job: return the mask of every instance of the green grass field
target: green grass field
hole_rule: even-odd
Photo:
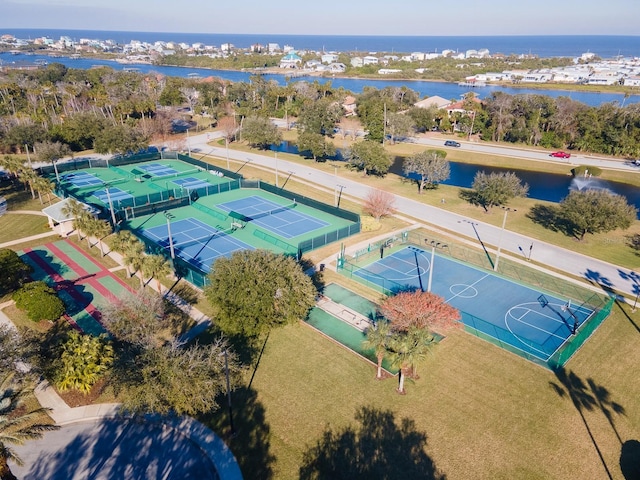
[[[597,453],[598,448],[613,478],[621,478],[620,457],[622,443],[640,438],[640,412],[635,408],[640,389],[635,379],[638,360],[638,320],[627,318],[627,312],[617,309],[567,366],[568,379],[523,360],[462,332],[451,335],[442,342],[419,370],[421,378],[407,386],[407,396],[395,394],[396,378],[376,382],[374,367],[302,324],[272,332],[250,386],[234,394],[234,419],[240,433],[229,443],[241,464],[245,478],[297,479],[304,453],[321,438],[328,428],[339,432],[357,423],[354,416],[358,408],[365,406],[393,414],[399,429],[403,418],[412,419],[416,430],[427,436],[426,451],[439,469],[451,479],[534,479],[607,478],[605,468]],[[220,432],[227,427],[226,408],[207,422]],[[393,479],[393,465],[400,457],[386,459]],[[577,409],[571,396],[584,406]]]

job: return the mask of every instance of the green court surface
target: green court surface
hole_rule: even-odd
[[[114,298],[121,298],[129,289],[118,279],[105,268],[94,262],[67,240],[62,240],[57,242],[19,252],[20,256],[33,268],[32,279],[44,281],[57,291],[59,297],[65,305],[66,309],[65,315],[70,323],[88,334],[98,335],[107,332],[101,323],[101,309],[112,302]]]
[[[266,228],[264,224],[259,225],[252,221],[244,222],[232,232],[227,233],[224,237],[238,240],[256,249],[267,249],[275,252],[297,256],[300,242],[309,242],[319,237],[330,237],[338,230],[353,225],[353,222],[297,202],[294,209],[297,214],[322,221],[325,225],[297,236],[285,238],[276,231]],[[259,198],[271,203],[284,206],[292,204],[290,200],[260,189],[242,188],[200,198],[191,205],[170,209],[171,223],[177,223],[182,220],[195,219],[218,230],[228,231],[238,224],[236,219],[217,205],[248,198]],[[167,225],[168,220],[163,211],[130,219],[122,224],[122,228],[130,229],[150,247],[158,249],[167,256],[169,248]],[[165,232],[159,241],[157,234],[144,236],[144,232],[153,230],[155,233],[159,229]],[[204,246],[210,244],[209,238],[195,238],[193,244],[200,243]],[[206,256],[208,262],[213,260],[210,256]],[[172,231],[172,237],[179,232]],[[176,249],[177,255],[180,256],[179,249]],[[203,268],[197,267],[202,271],[207,271]],[[188,258],[183,259],[189,263]]]
[[[362,344],[366,338],[366,334],[324,311],[319,308],[313,308],[309,314],[306,323],[325,335],[353,351],[361,356],[377,365],[377,359],[374,350],[363,350]],[[383,360],[383,368],[388,372],[394,375],[399,371],[391,367],[387,359]]]
[[[216,191],[234,181],[219,174],[218,170],[208,170],[188,164],[179,160],[159,159],[146,162],[117,166],[87,168],[80,170],[72,170],[59,174],[61,186],[66,192],[82,202],[104,207],[108,207],[108,198],[104,189],[108,188],[111,193],[111,201],[115,209],[134,206],[187,196],[193,190],[209,189]],[[149,165],[160,165],[166,169],[160,171],[145,171]]]
[[[324,286],[323,294],[335,302],[343,305],[373,320],[377,319],[377,305],[363,297],[340,285],[333,283]]]

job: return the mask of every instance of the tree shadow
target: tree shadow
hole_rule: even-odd
[[[364,406],[354,414],[357,425],[334,431],[329,427],[324,431],[321,438],[304,452],[302,465],[299,470],[301,480],[342,479],[356,480],[361,479],[408,479],[443,480],[447,477],[438,470],[434,462],[425,451],[427,444],[427,435],[417,430],[414,421],[403,417],[398,426],[393,411]]]
[[[481,201],[481,197],[474,190],[466,189],[460,189],[459,193],[459,197],[463,200],[469,203],[474,206],[480,206],[484,208],[485,212],[488,210],[486,205]]]
[[[620,459],[620,467],[625,480],[640,480],[640,442],[637,440],[629,440],[622,445]]]
[[[74,478],[105,478],[150,479],[217,478],[215,469],[197,445],[171,428],[166,428],[162,418],[153,421],[144,417],[124,418],[104,418],[93,424],[84,423],[64,426],[56,436],[47,433],[44,438],[29,443],[28,448],[40,450],[34,462],[16,471],[23,478],[58,480]]]
[[[276,458],[270,451],[270,441],[271,435],[270,428],[266,420],[266,411],[262,403],[258,400],[256,391],[247,387],[242,387],[232,392],[234,434],[232,435],[230,429],[229,409],[222,408],[200,420],[226,439],[227,444],[234,454],[245,479],[254,479],[267,480],[273,478],[273,468]],[[221,399],[220,404],[224,404]]]
[[[589,378],[585,382],[577,374],[562,367],[558,367],[553,371],[559,383],[550,382],[550,385],[560,397],[570,399],[573,405],[579,414],[587,432],[609,479],[613,477],[584,414],[585,411],[593,411],[599,409],[607,419],[619,442],[623,443],[615,424],[614,415],[626,415],[625,409],[622,405],[612,401],[610,393],[606,388],[596,383],[593,379]]]
[[[526,215],[527,218],[549,230],[555,232],[559,232],[565,235],[579,239],[579,236],[573,223],[568,221],[561,215],[560,210],[557,206],[552,206],[540,204],[535,204]]]
[[[628,235],[624,236],[626,245],[629,247],[634,251],[635,255],[640,256],[640,234],[630,234],[632,235]]]
[[[584,274],[585,279],[591,283],[597,285],[603,289],[607,294],[611,295],[615,295],[614,289],[614,285],[611,280],[604,276],[599,272],[594,271],[590,269],[587,269]]]

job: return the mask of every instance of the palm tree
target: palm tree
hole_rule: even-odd
[[[130,277],[133,277],[138,270],[142,267],[144,260],[144,244],[135,238],[127,247],[123,254],[123,261],[129,272]],[[141,286],[144,286],[142,275],[141,276]]]
[[[408,332],[398,332],[392,336],[389,343],[390,349],[390,357],[392,365],[399,369],[399,382],[398,393],[405,394],[404,385],[406,374],[409,370],[414,370],[418,362],[424,359],[428,350],[425,346],[430,344],[425,343],[425,338],[419,328],[411,327]]]
[[[103,239],[107,236],[112,232],[111,226],[109,222],[100,220],[97,220],[93,234],[97,237],[100,248],[101,254],[104,258],[105,255]]]
[[[60,390],[76,389],[86,394],[90,392],[92,387],[107,370],[113,362],[114,355],[112,346],[103,336],[97,337],[80,333],[76,331],[71,331],[67,340],[63,345],[59,358],[54,362],[58,364],[55,382]]]
[[[144,258],[141,268],[143,276],[149,278],[150,280],[155,277],[157,284],[157,289],[161,294],[161,288],[160,277],[163,276],[165,277],[171,273],[171,267],[168,261],[161,255],[149,255]]]
[[[53,193],[55,187],[53,182],[46,178],[37,176],[33,181],[32,184],[37,191],[40,198],[40,202],[42,205],[42,194],[47,195],[48,203],[51,204],[51,193]]]
[[[76,231],[79,241],[80,239],[80,226],[81,222],[80,218],[83,213],[85,209],[83,204],[72,198],[70,198],[66,205],[61,208],[61,214],[73,221],[73,227]]]
[[[410,361],[411,369],[411,374],[414,379],[418,379],[419,377],[417,373],[417,364],[424,359],[427,354],[431,352],[431,348],[435,345],[435,338],[429,330],[424,328],[412,328],[408,333],[412,338],[414,343],[414,347]]]
[[[128,230],[121,230],[114,235],[111,239],[110,244],[111,250],[122,255],[124,264],[127,268],[127,272],[130,277],[134,274],[129,269],[129,264],[126,260],[127,256],[127,252],[131,249],[134,244],[140,243],[138,239]]]
[[[377,358],[377,370],[376,379],[382,379],[382,364],[384,357],[388,354],[388,350],[391,328],[390,330],[390,325],[387,321],[381,320],[376,323],[375,327],[372,327],[367,330],[367,336],[362,345],[365,350],[374,350]]]
[[[41,438],[44,432],[59,429],[56,425],[38,423],[48,409],[40,408],[24,413],[17,409],[23,405],[25,398],[32,393],[32,389],[14,382],[14,376],[12,372],[4,375],[0,384],[0,480],[17,480],[9,468],[8,461],[11,460],[21,466],[22,462],[10,445],[23,445],[26,441]]]

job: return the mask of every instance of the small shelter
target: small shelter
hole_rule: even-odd
[[[42,211],[48,218],[49,227],[56,233],[63,237],[67,237],[73,232],[74,228],[73,224],[75,219],[75,217],[66,213],[70,202],[75,200],[71,198],[66,198],[66,199],[45,208]],[[81,203],[84,209],[95,216],[99,213],[94,207]]]

